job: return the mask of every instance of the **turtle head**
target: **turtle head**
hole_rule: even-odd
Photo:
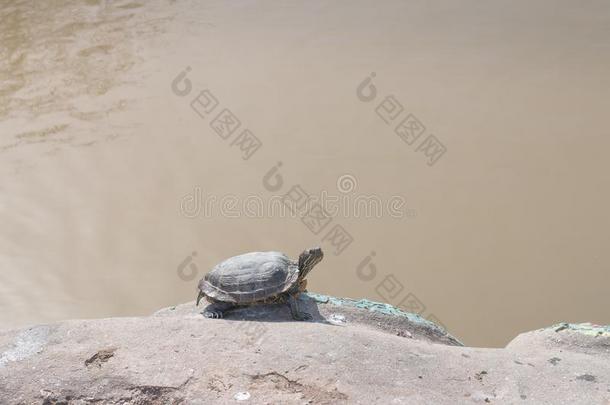
[[[298,262],[299,274],[299,279],[304,279],[312,268],[317,264],[323,259],[324,255],[320,247],[316,247],[307,249],[300,254]]]

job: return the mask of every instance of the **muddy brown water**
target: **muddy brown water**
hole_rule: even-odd
[[[2,328],[64,319],[148,314],[161,307],[194,299],[197,279],[221,259],[251,250],[282,250],[295,258],[303,248],[320,244],[327,255],[309,276],[309,290],[327,294],[385,301],[437,321],[470,346],[503,346],[518,333],[566,320],[610,323],[608,206],[610,202],[607,111],[610,94],[610,4],[599,0],[580,4],[564,1],[509,2],[393,1],[374,3],[157,1],[4,1],[0,6],[0,322]],[[303,204],[305,194],[318,199],[318,204]]]

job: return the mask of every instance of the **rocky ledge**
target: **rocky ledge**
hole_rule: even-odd
[[[302,305],[315,316],[311,322],[291,321],[287,308],[280,306],[256,306],[235,311],[225,320],[204,319],[193,303],[162,309],[150,317],[76,320],[0,332],[0,404],[198,404],[221,403],[265,404],[296,403],[302,404],[371,403],[390,404],[455,403],[610,404],[610,328],[586,324],[561,324],[520,335],[503,349],[466,348],[456,339],[428,321],[390,306],[365,300],[351,300],[310,294],[302,298]]]

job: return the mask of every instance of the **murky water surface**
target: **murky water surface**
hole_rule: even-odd
[[[453,1],[373,3],[158,1],[4,1],[0,9],[0,327],[10,327],[69,318],[147,314],[161,307],[194,299],[197,279],[221,259],[250,250],[281,250],[294,257],[304,248],[320,244],[328,254],[309,276],[309,289],[321,293],[385,301],[440,322],[469,345],[502,346],[519,332],[563,321],[610,323],[608,207],[610,203],[607,108],[610,97],[610,5],[606,2],[537,1],[533,3]],[[302,208],[296,198],[306,193],[326,200],[326,216]],[[396,130],[409,114],[418,121],[408,132]],[[292,202],[293,213],[280,210],[287,198]]]

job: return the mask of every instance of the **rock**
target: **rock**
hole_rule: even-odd
[[[519,336],[504,349],[469,348],[429,321],[387,305],[364,300],[351,300],[311,294],[301,299],[303,308],[315,315],[312,322],[293,322],[285,306],[265,305],[240,309],[222,320],[205,319],[200,313],[203,308],[190,303],[164,309],[148,317],[66,321],[53,324],[0,332],[0,404],[85,404],[93,402],[115,404],[227,403],[262,404],[292,403],[307,404],[363,403],[402,404],[439,403],[569,403],[606,404],[610,399],[610,345],[606,327],[584,324],[568,324],[526,333]]]

